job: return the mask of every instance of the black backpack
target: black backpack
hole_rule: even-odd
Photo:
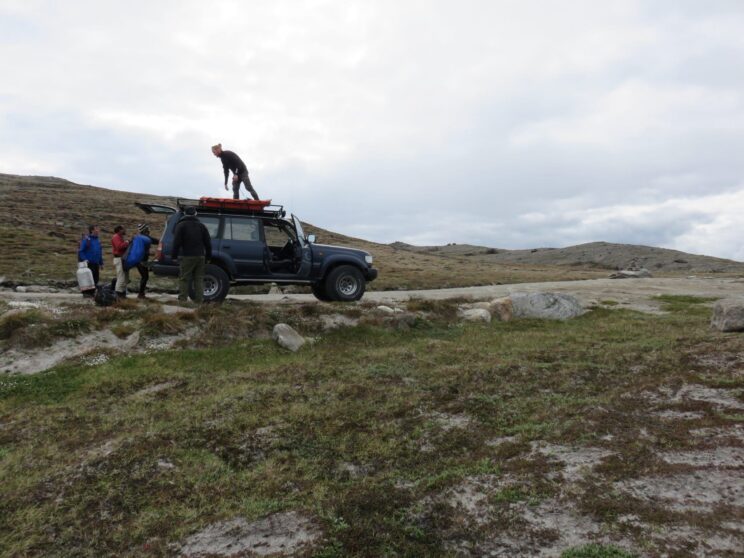
[[[117,298],[116,293],[109,283],[104,283],[97,286],[94,298],[95,304],[99,306],[110,306],[115,303]]]

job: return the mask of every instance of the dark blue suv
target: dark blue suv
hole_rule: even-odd
[[[263,284],[267,283],[309,285],[317,299],[325,301],[358,301],[365,292],[367,282],[376,279],[378,272],[372,265],[372,256],[365,251],[344,247],[316,244],[314,235],[305,236],[298,218],[293,215],[288,219],[282,207],[272,206],[257,210],[214,208],[199,206],[197,202],[178,200],[177,207],[144,203],[134,204],[148,214],[163,214],[167,219],[152,268],[156,275],[177,276],[179,271],[178,263],[170,257],[175,225],[183,216],[183,210],[190,205],[196,206],[198,219],[206,226],[212,239],[212,257],[206,268],[203,297],[207,301],[219,301],[225,298],[231,285]]]

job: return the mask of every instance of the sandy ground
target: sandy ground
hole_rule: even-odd
[[[680,278],[608,279],[511,284],[430,290],[390,291],[368,291],[361,300],[383,304],[406,301],[413,298],[442,299],[461,297],[471,298],[475,300],[502,297],[517,292],[554,292],[574,295],[587,307],[603,301],[614,301],[625,307],[643,311],[657,312],[660,304],[653,297],[666,294],[679,295],[690,295],[721,298],[744,297],[744,279],[705,277]],[[311,302],[317,300],[310,294],[229,295],[228,299],[247,300],[262,303],[293,302]],[[67,293],[18,293],[11,291],[0,291],[0,299],[11,300],[80,300],[80,295]],[[176,299],[175,295],[152,295],[155,299],[166,301]]]

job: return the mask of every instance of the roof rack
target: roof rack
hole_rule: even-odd
[[[224,207],[206,206],[202,205],[200,200],[181,198],[176,198],[177,207],[182,210],[188,207],[194,207],[199,211],[203,211],[211,213],[244,215],[247,214],[259,215],[277,218],[282,218],[286,216],[286,212],[282,205],[269,205],[257,208],[246,207],[244,208],[236,208],[230,207],[226,204]]]

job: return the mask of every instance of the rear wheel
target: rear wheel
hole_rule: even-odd
[[[205,302],[217,302],[221,301],[227,296],[230,286],[229,275],[220,267],[213,264],[209,264],[205,266],[204,287],[203,298]],[[189,289],[189,295],[193,300],[195,297],[193,281]]]
[[[325,282],[325,288],[326,292],[331,299],[337,301],[355,301],[360,299],[364,294],[366,287],[366,282],[360,270],[354,266],[348,265],[343,265],[332,270],[328,275]]]

